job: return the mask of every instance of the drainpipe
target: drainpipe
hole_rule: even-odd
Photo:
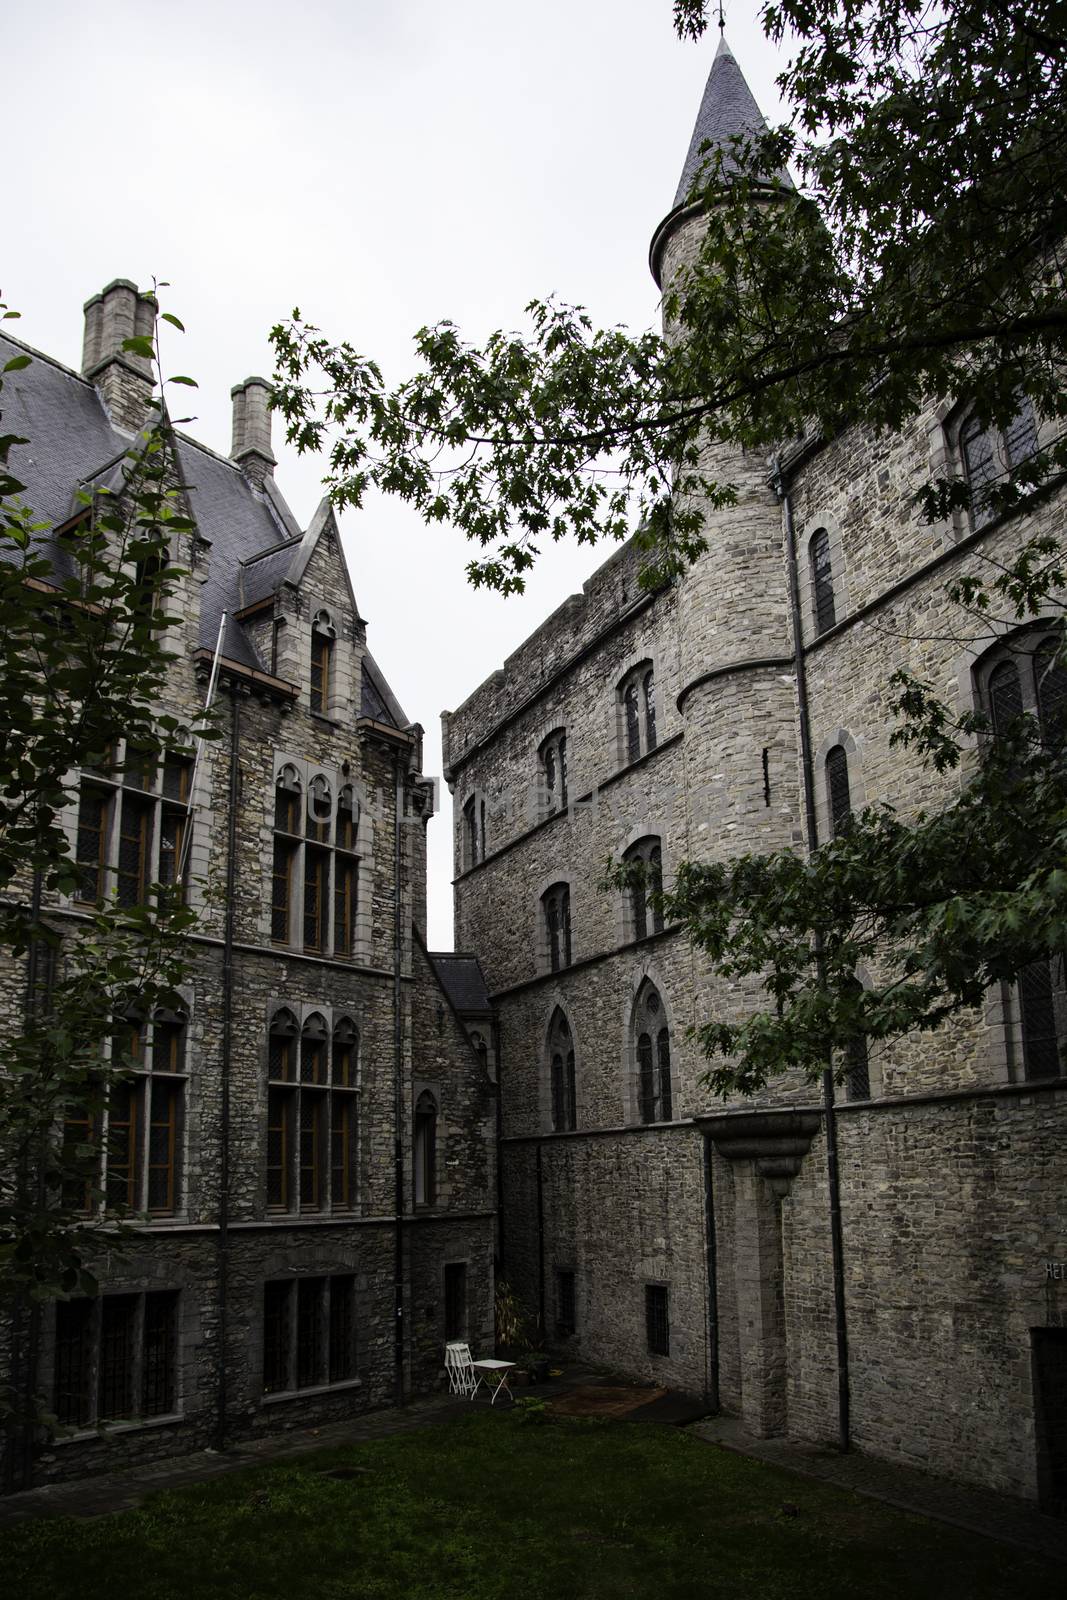
[[[546,1338],[545,1323],[546,1302],[545,1283],[545,1239],[544,1214],[543,1143],[539,1139],[536,1149],[537,1232],[538,1236],[538,1314],[540,1337]]]
[[[705,1236],[707,1295],[708,1354],[707,1371],[707,1400],[716,1413],[719,1408],[719,1344],[717,1278],[717,1247],[713,1189],[712,1140],[705,1135],[702,1139],[705,1195]]]
[[[828,1055],[822,1075],[823,1116],[826,1134],[838,1389],[838,1446],[843,1452],[850,1448],[850,1405],[848,1341],[844,1283],[844,1260],[834,1083],[832,1058]],[[777,456],[773,462],[775,491],[782,502],[787,545],[789,590],[798,704],[798,723],[806,830],[809,855],[813,855],[819,845],[814,798],[814,777],[805,662],[802,641],[802,624],[794,521],[791,501]],[[816,933],[813,946],[821,972],[821,937]]]
[[[501,1031],[498,1018],[494,1016],[491,1022],[491,1030],[496,1068],[495,1123],[496,1135],[496,1257],[499,1269],[503,1270],[505,1242],[504,1224],[503,1159],[502,1060]]]
[[[394,1255],[394,1364],[394,1402],[401,1407],[404,1403],[404,1367],[405,1345],[404,1314],[404,1201],[403,1129],[404,1123],[402,1001],[402,962],[401,831],[404,802],[404,787],[400,753],[394,751],[394,967],[393,1000],[394,1050],[394,1196],[395,1218]]]
[[[237,869],[237,810],[239,795],[239,766],[240,712],[237,686],[231,686],[231,735],[230,739],[225,916],[222,968],[222,1004],[220,1086],[221,1096],[219,1180],[220,1184],[217,1267],[218,1283],[218,1346],[216,1448],[225,1450],[227,1439],[228,1377],[228,1279],[230,1144],[230,1090],[233,1024],[234,954],[236,920],[235,895]]]

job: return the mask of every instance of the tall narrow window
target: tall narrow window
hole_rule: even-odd
[[[160,816],[159,881],[167,886],[176,883],[182,870],[186,831],[188,825],[192,766],[190,762],[168,754],[164,763],[162,778],[162,804]]]
[[[557,1311],[556,1322],[557,1333],[562,1337],[571,1337],[576,1330],[576,1291],[575,1274],[573,1270],[558,1270],[556,1276],[556,1307]]]
[[[271,1020],[268,1042],[268,1080],[266,1176],[268,1210],[285,1211],[291,1209],[293,1188],[293,1163],[297,1100],[297,1090],[293,1086],[296,1079],[296,1057],[299,1032],[296,1018],[291,1011],[282,1008]]]
[[[437,1102],[429,1091],[423,1090],[416,1101],[414,1124],[414,1185],[416,1206],[431,1207],[436,1204],[436,1174]]]
[[[100,901],[104,896],[110,822],[113,799],[112,793],[91,784],[83,783],[80,791],[77,832],[76,857],[79,885],[76,897],[89,903]]]
[[[97,1416],[99,1420],[115,1420],[129,1418],[134,1412],[132,1375],[137,1307],[137,1295],[110,1295],[103,1298],[101,1310],[101,1332],[99,1362]]]
[[[291,1281],[269,1282],[264,1285],[263,1388],[265,1393],[285,1391],[290,1387],[291,1305],[294,1285]]]
[[[356,1197],[356,1150],[358,1115],[358,1033],[351,1020],[344,1018],[335,1025],[332,1044],[332,1092],[330,1102],[331,1127],[330,1131],[331,1153],[330,1197],[333,1210],[349,1210],[354,1206]]]
[[[576,1127],[576,1095],[574,1042],[569,1023],[561,1009],[557,1008],[553,1015],[549,1030],[548,1041],[552,1126],[555,1131],[570,1131]]]
[[[621,759],[624,764],[634,762],[657,747],[656,697],[653,665],[646,661],[631,670],[618,686],[617,693],[621,719]]]
[[[845,1074],[844,1081],[847,1101],[861,1101],[870,1099],[871,1091],[867,1035],[861,1033],[855,1036],[845,1048]],[[857,980],[850,988],[852,993],[862,994],[862,986]]]
[[[333,949],[335,955],[348,957],[353,954],[355,946],[355,932],[358,898],[358,858],[355,853],[357,847],[359,810],[351,786],[345,786],[340,791],[337,810],[334,897],[334,930]]]
[[[486,808],[484,799],[477,795],[471,795],[464,804],[463,813],[464,867],[469,868],[476,866],[484,859],[485,845]]]
[[[650,1353],[665,1356],[670,1355],[669,1300],[669,1291],[666,1285],[650,1284],[646,1286],[646,1330],[647,1346]]]
[[[150,876],[150,855],[151,833],[154,810],[153,803],[142,795],[126,789],[122,794],[116,879],[117,897],[120,905],[130,907],[146,904]]]
[[[301,1033],[299,1131],[299,1205],[301,1211],[317,1211],[323,1209],[325,1198],[326,1119],[328,1103],[325,1087],[328,1076],[327,1064],[328,1034],[324,1018],[314,1012],[305,1022]]]
[[[820,528],[813,534],[809,543],[809,564],[811,576],[813,600],[813,610],[816,634],[820,635],[834,626],[836,621],[836,612],[829,535],[825,529]]]
[[[297,1388],[316,1386],[326,1381],[326,1335],[325,1306],[326,1278],[297,1279]]]
[[[465,1339],[467,1334],[467,1263],[446,1263],[444,1271],[445,1327],[445,1340]]]
[[[847,757],[844,746],[834,745],[827,755],[825,765],[828,804],[832,837],[837,838],[848,828],[852,815],[852,810]]]
[[[672,1082],[669,1033],[659,992],[647,979],[639,991],[633,1013],[633,1047],[636,1066],[639,1119],[644,1123],[671,1121],[673,1114]]]
[[[328,613],[320,610],[313,623],[310,671],[310,710],[323,716],[328,713],[332,689],[331,679],[333,650],[336,632]]]
[[[176,1292],[147,1293],[144,1298],[141,1383],[142,1387],[141,1416],[150,1417],[172,1414],[176,1409],[176,1369],[178,1296]]]
[[[293,890],[301,823],[302,790],[299,777],[292,766],[282,767],[276,784],[275,799],[271,916],[271,937],[274,942],[289,943],[291,936]]]
[[[559,971],[571,965],[572,959],[570,898],[569,887],[565,884],[558,884],[551,887],[542,898],[542,909],[547,941],[549,963],[552,971]]]
[[[351,1380],[356,1376],[355,1355],[355,1280],[352,1275],[330,1277],[327,1284],[329,1296],[329,1382],[334,1383]]]
[[[660,841],[655,835],[638,841],[627,849],[623,858],[626,863],[636,863],[639,877],[628,892],[628,936],[633,939],[643,939],[651,933],[658,933],[663,931],[662,882],[662,851]]]
[[[567,738],[564,730],[555,730],[541,745],[539,755],[545,803],[549,812],[567,809],[568,800]]]
[[[68,1426],[80,1427],[89,1424],[92,1411],[91,1378],[93,1319],[94,1302],[86,1298],[56,1303],[53,1406],[58,1422]]]

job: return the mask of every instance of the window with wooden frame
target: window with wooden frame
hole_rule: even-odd
[[[336,630],[327,611],[319,611],[313,621],[311,646],[309,700],[311,712],[325,716],[329,712],[332,687],[333,650],[336,637]]]
[[[431,1207],[436,1204],[437,1196],[436,1172],[437,1168],[437,1134],[438,1104],[433,1094],[425,1089],[419,1095],[415,1105],[413,1149],[414,1183],[414,1199],[416,1207]]]
[[[103,1422],[136,1421],[175,1415],[178,1411],[179,1293],[175,1289],[149,1292],[107,1293],[97,1298],[58,1302],[55,1311],[52,1376],[52,1406],[58,1421],[66,1427],[89,1428]]]
[[[566,810],[568,803],[567,737],[565,730],[557,729],[542,742],[539,751],[540,769],[545,806],[549,813]]]
[[[576,1095],[574,1042],[570,1025],[563,1011],[557,1007],[551,1020],[548,1037],[548,1058],[551,1100],[551,1120],[553,1131],[572,1131],[576,1126]]]
[[[562,970],[572,965],[572,952],[570,890],[568,884],[556,884],[549,888],[542,897],[542,917],[545,933],[549,967],[554,972]]]
[[[285,765],[279,772],[275,788],[271,915],[271,938],[273,942],[286,944],[290,943],[294,881],[300,843],[303,791],[299,776],[293,766]]]
[[[352,1381],[357,1376],[355,1278],[350,1274],[298,1277],[264,1283],[263,1318],[263,1394],[280,1394]]]
[[[359,807],[351,785],[345,785],[339,793],[336,826],[336,852],[334,866],[334,925],[333,952],[335,956],[348,957],[354,953],[358,904],[358,879],[359,859],[356,853],[358,839]]]
[[[350,1211],[356,1206],[359,1091],[359,1034],[351,1018],[338,1019],[331,1037],[323,1014],[314,1011],[301,1028],[290,1008],[278,1008],[271,1020],[268,1036],[266,1203],[268,1212]]]
[[[660,898],[662,891],[662,851],[660,839],[656,836],[648,836],[630,846],[624,853],[623,862],[639,864],[640,876],[630,889],[628,896],[628,931],[631,939],[638,940],[663,931],[663,910]]]
[[[647,979],[640,989],[635,1003],[633,1021],[633,1047],[636,1060],[639,1115],[641,1122],[646,1124],[671,1121],[673,1114],[671,1063],[669,1032],[659,991]]]
[[[159,769],[153,755],[141,755],[128,745],[120,763],[116,751],[105,770],[96,770],[80,784],[75,853],[79,884],[74,897],[87,903],[100,903],[113,889],[120,905],[130,907],[147,904],[152,882],[173,886],[179,879],[190,813],[191,761],[175,754],[168,755]]]
[[[1064,657],[1062,632],[1045,624],[1023,630],[988,652],[975,667],[979,697],[991,721],[993,740],[1022,735],[1055,750],[1067,744],[1067,661]],[[1032,963],[1020,973],[1015,983],[1004,988],[1005,1012],[1013,1052],[1019,1057],[1024,1081],[1061,1076],[1067,1068],[1067,952],[1061,950],[1049,957]]]
[[[306,800],[301,778],[294,763],[286,762],[279,769],[275,789],[271,916],[271,942],[298,946],[311,953],[349,958],[356,954],[359,868],[358,841],[360,810],[352,784],[342,785],[335,804],[331,782],[322,772],[312,776],[307,786]]]
[[[636,761],[657,747],[656,697],[654,671],[652,662],[644,661],[631,670],[617,687],[617,696],[621,719],[621,761],[624,765]]]

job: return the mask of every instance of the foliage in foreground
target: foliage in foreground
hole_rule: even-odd
[[[143,1510],[91,1521],[43,1520],[0,1532],[0,1567],[20,1600],[102,1600],[118,1592],[150,1592],[154,1600],[231,1600],[341,1596],[362,1600],[487,1600],[642,1597],[729,1597],[734,1600],[832,1600],[862,1593],[873,1600],[965,1594],[973,1600],[1039,1600],[1055,1586],[1050,1564],[704,1444],[679,1430],[651,1425],[553,1421],[531,1428],[514,1415],[484,1415],[156,1496]]]

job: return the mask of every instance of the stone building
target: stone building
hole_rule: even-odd
[[[708,1067],[686,1030],[711,1017],[739,1017],[758,997],[718,981],[676,928],[659,926],[644,895],[602,891],[605,861],[635,854],[668,879],[679,860],[709,861],[827,839],[854,807],[885,798],[906,814],[947,801],[952,787],[891,745],[887,680],[903,664],[965,707],[981,702],[997,716],[1021,704],[1055,723],[1067,684],[1040,656],[1051,613],[1016,633],[957,644],[945,582],[1013,550],[1039,527],[1064,536],[1063,490],[1028,512],[997,518],[981,510],[930,526],[915,507],[916,488],[946,464],[981,486],[1031,452],[1042,425],[1025,402],[1007,435],[981,430],[961,397],[957,407],[927,407],[897,437],[873,438],[858,427],[783,449],[778,463],[726,451],[709,460],[710,475],[737,485],[737,504],[706,513],[707,552],[680,581],[652,593],[639,586],[640,553],[624,545],[444,722],[446,776],[455,796],[457,944],[479,952],[499,1029],[503,1269],[559,1347],[638,1378],[705,1396],[759,1434],[838,1444],[1060,1506],[1067,1502],[1067,1156],[1063,1054],[1067,1029],[1062,963],[1046,964],[936,1034],[854,1052],[835,1092],[785,1077],[750,1101],[714,1102],[701,1077]],[[703,211],[687,199],[701,147],[759,122],[760,113],[725,43],[713,65],[674,205],[653,235],[651,269],[663,286],[698,247]]]
[[[19,1351],[21,1388],[32,1385],[63,1424],[58,1436],[8,1456],[9,1488],[341,1417],[424,1390],[438,1381],[446,1335],[491,1341],[497,1099],[490,1056],[475,1047],[425,946],[425,826],[433,810],[433,784],[422,775],[422,729],[404,714],[371,653],[330,508],[324,503],[302,530],[274,482],[267,384],[255,377],[235,388],[230,460],[182,436],[178,456],[195,532],[175,554],[187,572],[170,607],[180,618],[163,709],[191,726],[202,708],[219,639],[220,730],[190,791],[190,767],[175,761],[149,777],[128,765],[83,774],[66,822],[82,876],[81,898],[57,899],[45,909],[59,932],[75,937],[97,898],[113,893],[132,905],[190,837],[191,898],[201,914],[186,1005],[180,1015],[131,1018],[121,1025],[143,1069],[132,1084],[114,1089],[104,1113],[102,1185],[146,1216],[131,1244],[106,1267],[101,1298],[51,1305],[33,1347]],[[81,513],[76,491],[111,480],[151,402],[148,364],[122,351],[122,340],[152,327],[151,300],[120,279],[87,303],[82,375],[40,354],[4,380],[4,430],[28,438],[11,456],[33,510],[58,528]],[[18,1006],[26,980],[24,967],[3,975],[4,1002]],[[27,347],[4,338],[0,363]]]

